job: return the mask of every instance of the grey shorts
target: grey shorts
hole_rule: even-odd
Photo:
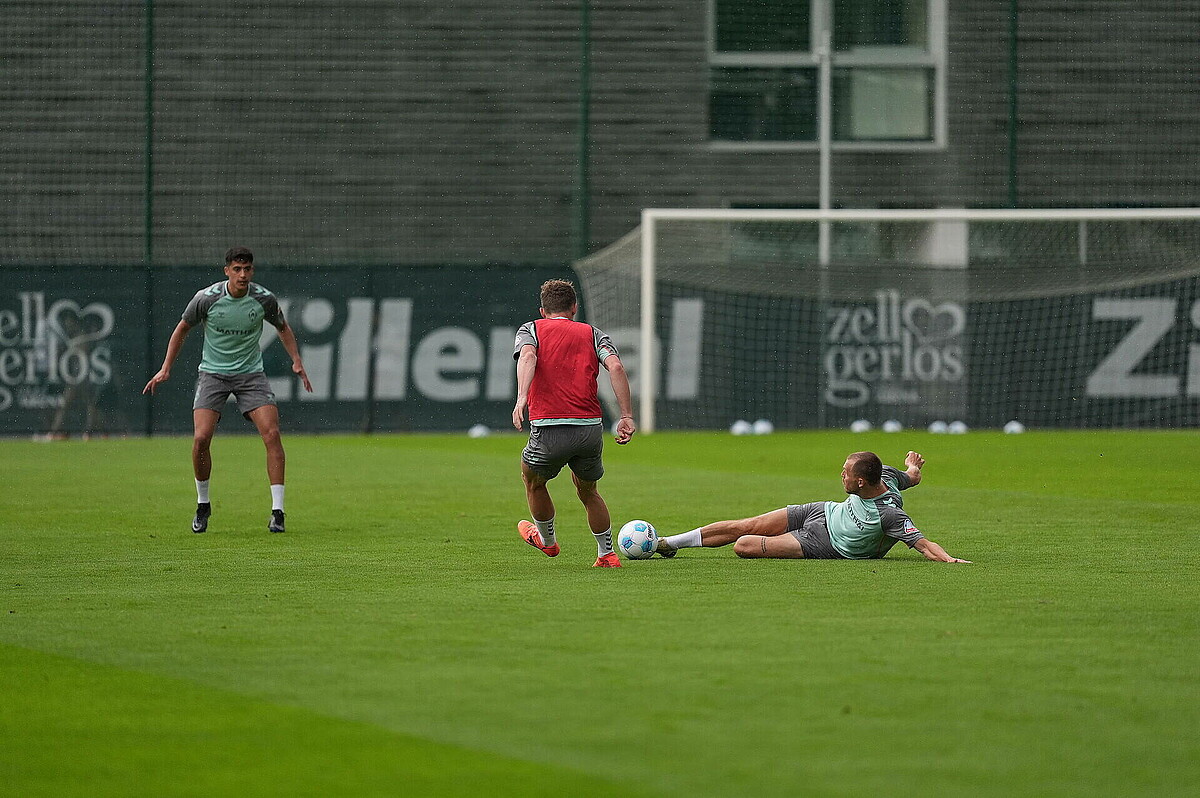
[[[200,371],[197,380],[193,409],[206,409],[221,413],[230,395],[235,397],[239,411],[244,415],[260,407],[267,405],[276,405],[276,401],[264,372],[235,375],[223,375]]]
[[[836,550],[831,543],[825,516],[824,502],[807,503],[809,504],[787,506],[788,531],[798,540],[806,559],[847,559]]]
[[[597,481],[603,476],[604,470],[602,462],[603,428],[602,424],[575,425],[562,424],[531,427],[529,440],[522,453],[522,461],[533,471],[545,480],[554,479],[565,465],[580,479],[586,481]]]

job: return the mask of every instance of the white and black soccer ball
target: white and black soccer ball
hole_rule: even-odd
[[[624,557],[630,559],[646,559],[652,557],[656,550],[658,541],[658,536],[653,524],[643,520],[632,520],[625,524],[619,531],[616,541],[616,550]]]

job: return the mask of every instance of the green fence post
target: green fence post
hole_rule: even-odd
[[[577,184],[575,237],[576,241],[576,259],[588,255],[590,236],[590,186],[589,163],[590,133],[590,0],[581,0],[580,29],[579,111],[578,128]]]

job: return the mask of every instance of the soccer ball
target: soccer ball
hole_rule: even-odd
[[[964,421],[959,420],[951,422],[948,426],[947,431],[951,434],[964,434],[968,432],[968,428]]]
[[[946,422],[942,420],[935,420],[929,424],[928,431],[934,434],[946,434],[948,431],[948,426]]]
[[[764,418],[760,418],[753,423],[752,428],[754,435],[764,435],[774,433],[774,424],[769,420]]]
[[[743,419],[738,419],[730,426],[730,433],[737,436],[750,435],[753,431],[753,425],[749,422]]]
[[[652,557],[656,550],[658,541],[658,535],[652,524],[643,520],[632,520],[625,524],[619,532],[616,543],[617,552],[629,559],[646,559]]]
[[[882,430],[886,433],[893,433],[900,432],[903,428],[901,422],[895,419],[889,419],[883,423]]]
[[[1020,434],[1024,432],[1026,428],[1022,423],[1016,420],[1012,420],[1006,424],[1003,429],[1006,434]]]
[[[870,431],[872,427],[870,421],[863,419],[857,419],[850,424],[850,431],[854,433],[862,433]]]

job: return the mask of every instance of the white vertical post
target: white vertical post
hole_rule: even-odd
[[[819,209],[824,212],[830,211],[831,205],[831,165],[832,117],[831,33],[829,29],[829,22],[827,18],[822,21],[821,43],[818,50],[819,68],[819,120]],[[821,220],[819,228],[819,262],[823,268],[829,265],[831,253],[831,236],[830,223],[826,220]]]
[[[655,342],[656,302],[656,270],[655,257],[656,235],[656,221],[650,210],[643,210],[641,236],[641,288],[640,297],[641,309],[639,365],[638,369],[640,417],[637,422],[640,431],[648,433],[653,432],[655,427],[655,401],[657,390],[657,363]]]
[[[819,278],[821,302],[826,301],[829,279],[828,268],[831,258],[831,223],[825,216],[831,209],[832,92],[832,83],[830,13],[827,8],[820,18],[819,44],[817,49],[819,86],[818,91],[819,195],[819,209],[822,215],[819,225],[818,253],[820,269]],[[826,387],[823,371],[817,405],[818,428],[826,427]]]

